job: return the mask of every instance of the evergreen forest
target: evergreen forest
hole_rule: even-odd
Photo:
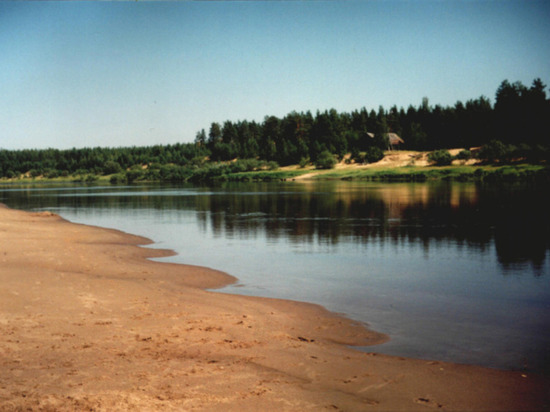
[[[394,106],[388,109],[381,106],[376,110],[359,109],[348,113],[332,109],[321,112],[291,112],[282,118],[267,115],[262,122],[244,120],[215,123],[197,132],[194,142],[142,147],[50,149],[0,150],[0,177],[15,178],[22,176],[54,178],[60,176],[88,176],[113,175],[113,182],[119,180],[130,182],[139,179],[183,181],[192,177],[199,180],[206,172],[229,160],[240,159],[231,166],[237,172],[264,169],[275,169],[279,166],[316,164],[328,156],[339,159],[349,152],[354,161],[363,163],[379,160],[384,150],[391,149],[388,133],[395,133],[404,140],[397,149],[429,151],[439,151],[443,149],[483,147],[477,154],[489,162],[510,162],[520,159],[525,162],[536,163],[547,162],[549,155],[550,101],[547,97],[545,84],[537,77],[529,87],[519,82],[503,81],[496,91],[494,104],[484,96],[446,107],[430,105],[428,98],[424,98],[418,107],[410,106],[406,109]]]

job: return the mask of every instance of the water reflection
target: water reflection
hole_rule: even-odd
[[[317,243],[327,245],[338,245],[341,241],[360,243],[373,242],[399,244],[404,242],[421,244],[427,253],[435,243],[450,242],[460,246],[484,251],[494,242],[499,262],[504,270],[514,269],[517,265],[532,265],[535,274],[540,274],[550,245],[550,206],[548,190],[523,186],[498,188],[443,182],[415,184],[370,184],[347,182],[324,182],[320,183],[299,183],[229,184],[216,188],[150,186],[66,188],[45,187],[30,187],[3,190],[1,201],[20,208],[31,209],[43,207],[45,203],[51,208],[111,208],[138,209],[153,208],[158,211],[187,211],[196,213],[199,224],[205,229],[210,226],[216,236],[247,238],[261,235],[274,240],[285,238],[297,243]]]
[[[427,252],[434,243],[447,242],[484,251],[494,240],[500,264],[506,269],[513,268],[515,264],[530,263],[538,274],[550,245],[549,205],[547,194],[525,188],[506,191],[470,185],[441,183],[439,184],[361,185],[322,184],[302,186],[301,190],[280,192],[264,191],[243,196],[239,193],[199,197],[195,199],[199,217],[206,227],[207,221],[217,235],[232,236],[249,236],[256,232],[264,232],[270,238],[286,237],[298,243],[311,242],[336,245],[341,241],[392,243],[421,243]]]
[[[529,365],[529,369],[550,371],[547,347],[550,342],[549,240],[550,236],[548,188],[518,186],[492,187],[441,182],[416,184],[380,184],[349,182],[291,183],[229,184],[219,187],[149,186],[0,187],[0,202],[22,209],[50,209],[76,222],[116,228],[155,239],[157,246],[178,251],[172,261],[213,267],[238,276],[240,284],[226,292],[301,300],[321,304],[332,310],[371,324],[373,328],[389,334],[393,340],[375,349],[384,353],[516,369]]]

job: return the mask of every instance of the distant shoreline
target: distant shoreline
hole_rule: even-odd
[[[453,160],[451,165],[443,166],[432,165],[428,160],[428,152],[404,151],[391,151],[385,153],[383,160],[370,164],[360,164],[351,162],[348,155],[331,169],[318,169],[313,166],[302,167],[294,165],[271,169],[262,168],[248,171],[235,171],[233,166],[238,160],[231,162],[222,162],[207,169],[198,169],[195,173],[176,178],[172,175],[167,179],[151,178],[155,173],[147,173],[153,166],[145,165],[141,166],[141,172],[130,180],[118,174],[104,175],[85,174],[51,177],[39,176],[31,177],[27,174],[21,177],[7,178],[0,178],[0,184],[63,183],[103,183],[107,184],[150,183],[220,183],[228,181],[239,182],[313,180],[354,180],[384,182],[420,182],[440,180],[466,182],[535,182],[550,183],[550,167],[546,163],[534,164],[517,162],[513,163],[500,163],[486,164],[478,160]],[[458,154],[458,149],[448,151],[454,155]]]

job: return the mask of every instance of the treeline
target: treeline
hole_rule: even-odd
[[[319,163],[325,160],[328,153],[340,158],[350,152],[354,160],[360,162],[373,162],[379,158],[381,151],[390,148],[388,133],[397,133],[404,141],[398,148],[413,150],[434,150],[450,148],[467,148],[486,145],[500,150],[486,151],[488,161],[502,160],[510,162],[515,156],[534,161],[548,160],[550,101],[546,95],[546,87],[540,79],[535,79],[529,88],[520,82],[503,81],[496,92],[494,106],[486,96],[446,107],[430,105],[426,97],[418,107],[410,106],[406,109],[394,106],[387,110],[381,106],[377,111],[364,108],[347,113],[340,113],[333,109],[322,112],[292,112],[282,118],[267,115],[263,122],[247,121],[226,121],[222,124],[212,123],[208,129],[199,131],[193,143],[154,146],[146,147],[25,150],[12,151],[0,150],[0,176],[11,178],[27,173],[31,176],[107,175],[133,172],[136,176],[143,165],[148,165],[152,179],[176,180],[191,176],[200,176],[204,168],[213,173],[212,162],[228,161],[236,158],[256,160],[260,163],[249,162],[241,166],[246,169],[259,170],[279,165]],[[213,161],[205,164],[206,159]]]
[[[152,164],[181,166],[200,165],[209,154],[208,150],[195,144],[158,145],[146,147],[104,148],[98,147],[66,150],[48,149],[40,150],[36,149],[12,151],[0,150],[0,176],[11,178],[27,173],[32,177],[41,176],[52,178],[60,176],[79,175],[107,175],[114,174],[129,170],[133,167]]]
[[[508,145],[546,146],[549,142],[550,102],[546,97],[545,86],[540,79],[535,79],[529,88],[519,82],[511,83],[506,80],[502,82],[497,91],[494,107],[486,97],[456,103],[453,107],[431,106],[425,97],[419,107],[410,106],[406,109],[394,106],[387,110],[381,107],[376,111],[363,108],[349,113],[339,113],[334,109],[314,114],[310,112],[301,113],[293,112],[282,118],[267,116],[261,124],[247,121],[212,123],[208,131],[202,130],[196,135],[195,143],[208,149],[213,160],[255,157],[275,161],[282,165],[297,164],[305,159],[315,162],[322,153],[327,151],[341,157],[347,153],[357,154],[373,147],[384,149],[389,148],[388,133],[397,133],[405,142],[399,147],[411,150],[431,150],[451,148],[467,148],[484,145],[496,139]]]

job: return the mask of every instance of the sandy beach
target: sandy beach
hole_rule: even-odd
[[[359,352],[348,345],[376,345],[390,338],[316,305],[290,301],[223,294],[205,290],[224,286],[236,280],[231,276],[209,268],[154,262],[146,258],[168,256],[172,252],[146,248],[150,240],[113,230],[74,224],[48,212],[34,213],[13,210],[0,205],[0,410],[75,411],[159,410],[252,411],[311,411],[488,410],[492,411],[549,410],[548,378],[521,371],[506,371],[427,360],[409,359],[376,354],[376,346],[372,346],[372,353]]]

